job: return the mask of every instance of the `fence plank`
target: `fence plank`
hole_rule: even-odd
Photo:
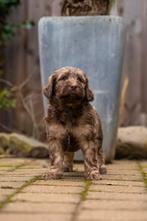
[[[123,119],[123,123],[121,120],[121,124],[126,125],[131,125],[146,124],[147,122],[144,122],[143,118],[142,117],[142,108],[144,104],[144,102],[147,97],[147,92],[145,96],[145,93],[143,91],[142,83],[142,79],[145,79],[145,74],[146,76],[145,70],[142,70],[143,65],[142,64],[145,57],[143,59],[142,55],[145,42],[145,40],[143,45],[142,42],[142,35],[147,34],[147,33],[144,28],[146,24],[145,23],[145,18],[144,21],[142,20],[143,6],[144,8],[143,1],[141,1],[141,2],[137,0],[120,0],[120,11],[123,15],[127,25],[128,26],[126,42],[126,46],[124,66],[124,75],[127,75],[129,79],[129,85],[126,98],[125,107],[125,119]],[[144,15],[147,20],[147,16],[144,12]],[[147,2],[144,1],[145,6],[146,4],[147,6]],[[145,53],[146,55],[147,51],[146,49]],[[143,102],[143,96],[145,97]]]
[[[146,23],[147,19],[147,4],[146,0],[143,0],[142,3],[142,10],[141,19],[143,26],[142,39],[141,38],[142,43],[142,47],[141,64],[141,74],[142,72],[141,81],[141,89],[142,87],[141,93],[142,111],[142,115],[144,122],[145,125],[147,125],[147,85],[146,87],[147,81],[147,49],[147,42],[146,44],[147,38],[147,27]]]

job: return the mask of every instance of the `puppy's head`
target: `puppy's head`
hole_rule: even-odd
[[[92,91],[89,88],[88,80],[85,74],[81,69],[73,67],[65,67],[57,70],[49,77],[47,86],[45,87],[43,91],[45,96],[49,99],[50,103],[52,103],[52,105],[54,101],[59,101],[59,100],[68,105],[74,105],[81,103],[82,101],[86,101],[88,102],[93,100],[94,98]]]

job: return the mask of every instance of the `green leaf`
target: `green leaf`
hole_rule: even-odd
[[[16,100],[12,98],[12,95],[10,91],[6,89],[2,90],[0,92],[0,109],[4,109],[15,108],[16,104]]]
[[[32,21],[25,21],[27,22],[23,22],[23,23],[19,25],[20,28],[29,30],[33,28],[32,27],[36,24]]]
[[[7,7],[5,6],[9,7],[16,6],[20,4],[20,0],[0,0],[0,7],[5,7],[3,6]]]

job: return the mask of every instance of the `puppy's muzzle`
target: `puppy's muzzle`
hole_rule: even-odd
[[[61,95],[62,98],[67,97],[83,98],[84,94],[83,89],[82,91],[82,87],[81,89],[78,85],[74,85],[70,86],[66,86],[63,90],[62,97]]]

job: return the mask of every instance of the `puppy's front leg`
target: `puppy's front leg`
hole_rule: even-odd
[[[63,155],[64,157],[63,153],[62,148],[59,141],[57,140],[53,140],[49,142],[49,149],[50,163],[51,163],[49,171],[44,174],[43,177],[45,179],[60,179],[62,177],[63,173]]]
[[[63,173],[63,163],[64,155],[62,145],[62,132],[61,128],[57,128],[56,126],[52,126],[47,128],[48,135],[49,149],[50,163],[51,163],[49,171],[44,174],[43,178],[46,179],[60,179],[62,177]]]
[[[82,142],[82,146],[81,146],[84,156],[85,173],[86,180],[87,179],[93,180],[97,180],[101,179],[101,177],[99,173],[98,163],[97,158],[97,151],[95,147],[95,143],[92,141],[84,140],[86,141]]]
[[[107,174],[107,169],[105,165],[105,159],[104,154],[101,146],[98,150],[98,160],[99,170],[100,174],[104,174],[102,175]]]

